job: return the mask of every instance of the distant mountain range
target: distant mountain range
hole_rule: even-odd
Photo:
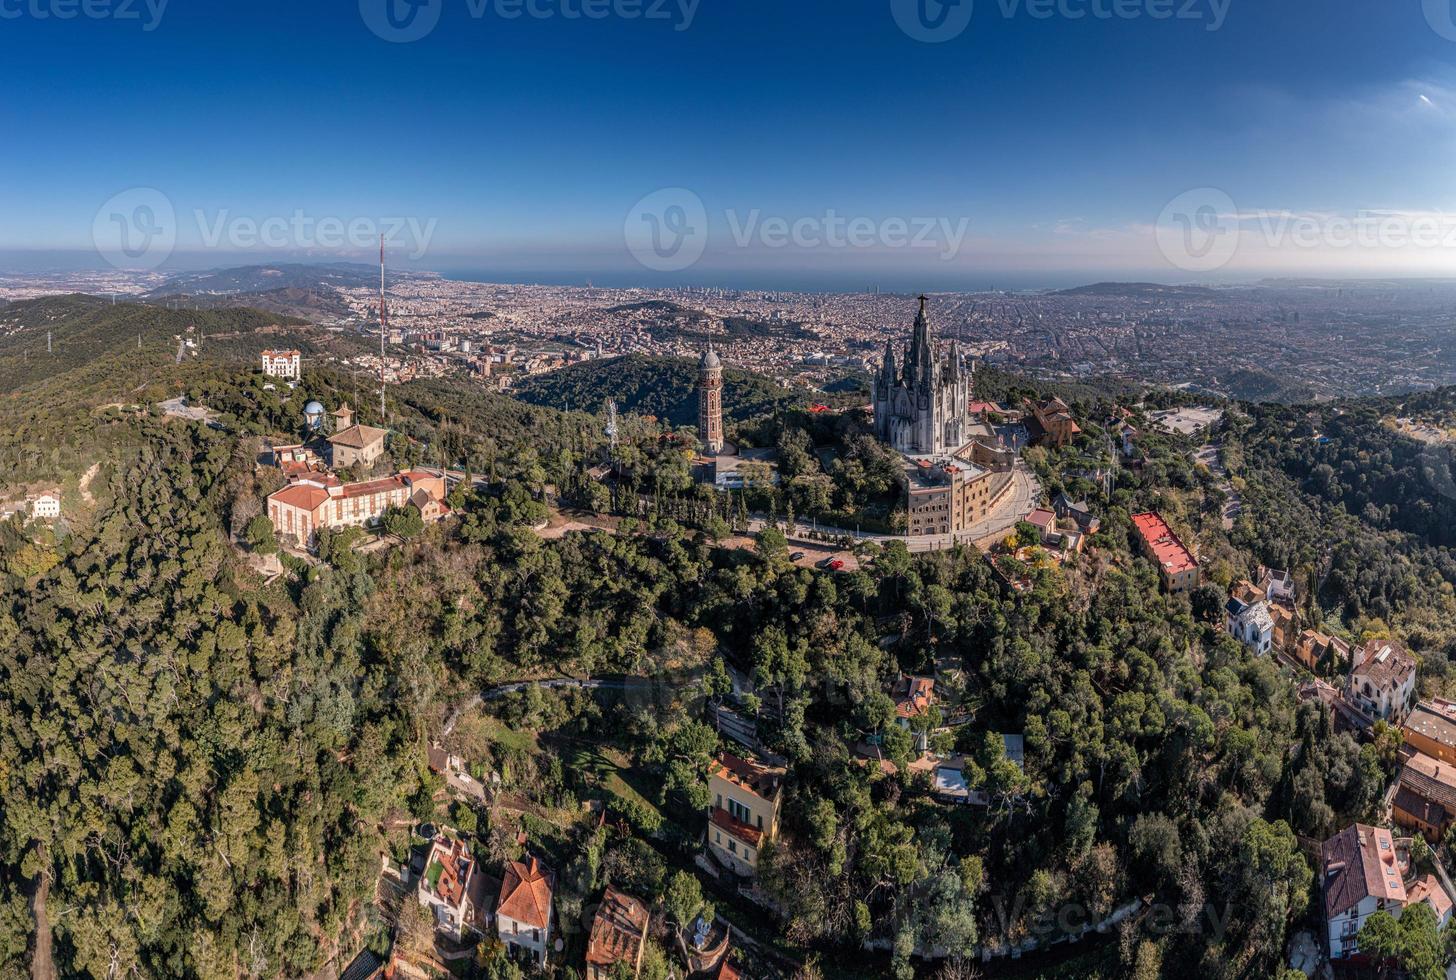
[[[173,276],[147,294],[147,298],[178,295],[275,293],[286,288],[315,291],[327,288],[362,288],[378,285],[378,267],[357,263],[295,264],[289,263],[235,267],[182,273]],[[392,283],[421,278],[417,273],[389,271],[385,281]]]
[[[224,268],[182,273],[172,276],[144,295],[145,300],[161,305],[173,304],[190,308],[216,309],[245,307],[309,319],[321,316],[346,317],[352,310],[340,293],[341,289],[376,288],[379,280],[377,267],[358,263],[285,263]],[[386,282],[391,285],[424,277],[408,272],[386,272]]]
[[[1062,296],[1093,296],[1115,298],[1199,298],[1206,299],[1218,297],[1219,291],[1212,288],[1192,285],[1172,285],[1142,282],[1102,282],[1056,291],[1052,295]]]

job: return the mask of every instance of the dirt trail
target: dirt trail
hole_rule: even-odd
[[[90,491],[90,485],[99,472],[101,464],[97,461],[91,465],[81,478],[78,485],[79,491],[87,504],[92,506],[96,505],[94,497]]]
[[[38,843],[36,847],[42,859],[43,868],[37,878],[31,900],[32,913],[36,922],[31,964],[31,980],[59,980],[52,956],[52,936],[46,908],[50,885],[50,878],[46,866],[44,845]]]

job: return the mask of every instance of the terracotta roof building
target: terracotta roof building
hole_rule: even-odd
[[[544,968],[547,963],[552,921],[555,874],[533,855],[528,855],[524,861],[515,861],[508,864],[501,886],[496,911],[497,932],[512,958],[528,960]]]
[[[1433,698],[1417,704],[1405,720],[1402,727],[1405,743],[1421,753],[1441,762],[1456,765],[1456,703],[1442,698]]]
[[[1414,704],[1417,661],[1393,640],[1377,639],[1369,641],[1357,656],[1347,679],[1345,697],[1356,707],[1375,720],[1384,720],[1395,725],[1402,724]]]
[[[1131,519],[1143,552],[1158,568],[1163,587],[1170,592],[1187,592],[1197,588],[1200,583],[1200,572],[1197,560],[1193,553],[1179,538],[1160,515],[1153,511],[1134,515]]]
[[[467,845],[461,841],[442,835],[432,841],[425,865],[425,870],[418,884],[417,895],[420,904],[432,910],[437,929],[459,941],[474,932],[484,932],[488,927],[490,897],[485,888],[485,876],[480,873]]]
[[[709,790],[713,797],[709,818],[707,845],[709,854],[735,873],[750,877],[756,874],[759,855],[763,842],[776,838],[787,770],[726,753],[720,754],[709,766]]]
[[[1392,836],[1389,830],[1358,824],[1354,824],[1323,843],[1321,851],[1321,888],[1330,956],[1336,959],[1348,958],[1358,952],[1357,934],[1367,918],[1377,910],[1387,910],[1394,914],[1407,902],[1407,895]]]
[[[346,403],[334,413],[336,430],[328,439],[330,450],[330,465],[338,470],[357,464],[369,467],[383,455],[387,430],[355,423],[353,411]]]
[[[410,471],[385,478],[355,483],[344,483],[332,474],[306,473],[267,498],[267,513],[279,536],[298,547],[312,547],[320,530],[375,525],[389,509],[415,504],[427,523],[447,515],[450,511],[444,500],[446,491],[444,477],[423,471]]]
[[[638,975],[650,920],[649,912],[642,902],[613,888],[608,887],[594,917],[586,957],[586,980],[606,980],[615,964],[621,961],[630,964],[634,978]]]

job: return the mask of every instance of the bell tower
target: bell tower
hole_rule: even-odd
[[[722,397],[723,381],[721,360],[710,344],[700,362],[698,389],[698,435],[706,453],[713,455],[720,455],[724,448],[722,412]]]

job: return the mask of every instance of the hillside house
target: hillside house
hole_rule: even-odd
[[[756,876],[759,854],[764,842],[774,840],[777,834],[787,772],[783,769],[723,752],[709,766],[709,788],[712,798],[707,836],[707,852],[722,865],[744,877]]]
[[[634,978],[639,975],[650,919],[649,911],[641,901],[609,886],[594,916],[586,956],[586,980],[609,980],[615,965],[620,962],[626,964]]]
[[[488,877],[481,873],[465,842],[441,834],[432,841],[417,888],[417,897],[420,904],[433,912],[436,930],[459,942],[476,933],[484,934],[489,928],[491,898],[486,887]]]
[[[1358,656],[1347,678],[1345,696],[1351,704],[1374,720],[1383,720],[1399,726],[1406,718],[1415,702],[1416,660],[1393,640],[1378,639],[1369,641]]]
[[[544,970],[548,961],[551,939],[555,874],[533,855],[529,855],[523,860],[508,863],[500,889],[495,915],[498,938],[505,944],[509,957],[518,962],[528,962]]]
[[[1157,566],[1164,590],[1173,593],[1189,592],[1197,588],[1201,581],[1200,569],[1196,558],[1157,512],[1147,512],[1131,516],[1140,551]]]

